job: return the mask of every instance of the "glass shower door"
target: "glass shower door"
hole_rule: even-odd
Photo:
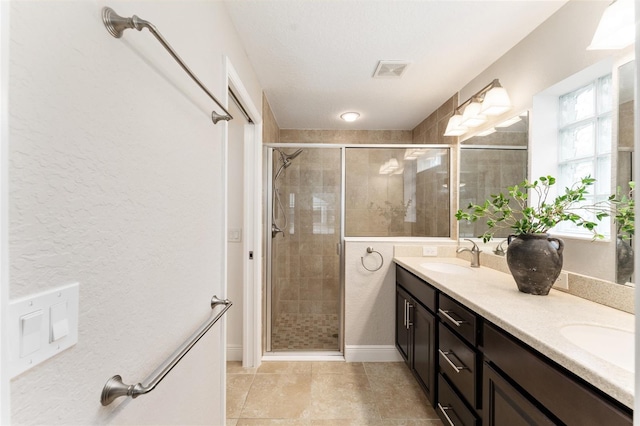
[[[290,351],[340,351],[341,307],[340,255],[337,249],[341,239],[340,231],[341,173],[341,148],[311,148],[291,145],[292,147],[272,149],[273,167],[271,190],[271,228],[269,234],[271,241],[270,339],[267,349],[273,352]]]

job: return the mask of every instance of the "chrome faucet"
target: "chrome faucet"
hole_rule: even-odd
[[[493,252],[494,252],[494,254],[501,256],[505,256],[506,253],[502,246],[507,241],[506,239],[504,240],[498,244]]]
[[[457,254],[465,251],[469,251],[471,254],[471,262],[470,266],[473,267],[480,267],[480,255],[481,251],[475,242],[470,239],[464,239],[467,241],[471,242],[473,245],[471,249],[470,249],[466,247],[460,247],[456,250]]]

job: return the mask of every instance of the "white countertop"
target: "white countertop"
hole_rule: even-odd
[[[552,289],[548,296],[537,296],[519,292],[512,276],[487,267],[473,268],[471,272],[463,275],[435,272],[419,266],[427,262],[450,263],[469,267],[469,262],[458,258],[423,257],[395,257],[394,261],[430,283],[435,287],[556,362],[628,407],[633,409],[634,399],[634,374],[573,344],[559,332],[562,326],[576,324],[591,324],[633,331],[635,320],[634,315]]]

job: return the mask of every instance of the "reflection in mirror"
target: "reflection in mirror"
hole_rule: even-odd
[[[449,148],[436,148],[417,145],[394,148],[383,148],[351,147],[346,148],[345,164],[346,183],[345,218],[345,235],[349,237],[373,236],[377,237],[396,236],[445,237],[450,236],[450,197],[449,184],[450,162]]]
[[[629,181],[633,180],[632,171],[634,136],[634,123],[635,61],[631,61],[619,67],[618,72],[618,97],[619,101],[618,110],[618,150],[617,173],[617,185],[620,189],[620,193],[629,194]],[[616,246],[616,281],[621,284],[632,282],[633,266],[633,251],[630,244],[630,240],[623,240],[619,234]]]
[[[462,142],[460,154],[460,174],[459,205],[462,209],[471,203],[476,204],[482,203],[493,195],[503,191],[508,187],[523,182],[527,177],[527,170],[528,158],[527,154],[528,138],[528,113],[515,117],[504,125],[494,127],[495,131],[484,136],[475,136]],[[482,218],[475,222],[459,222],[459,238],[475,238],[487,231],[486,218]],[[509,229],[502,229],[497,231],[494,238],[497,244],[500,238],[506,238],[510,233]]]

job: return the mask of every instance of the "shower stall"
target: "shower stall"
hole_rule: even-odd
[[[265,146],[265,247],[266,253],[264,350],[269,353],[309,352],[331,356],[343,354],[344,316],[344,238],[397,237],[449,237],[450,231],[451,193],[450,189],[451,147],[447,145],[353,144],[303,144],[288,143]]]
[[[271,182],[268,187],[269,235],[267,243],[267,305],[266,348],[268,352],[296,351],[341,352],[341,315],[342,297],[340,252],[341,234],[341,148],[295,147],[268,148]]]

